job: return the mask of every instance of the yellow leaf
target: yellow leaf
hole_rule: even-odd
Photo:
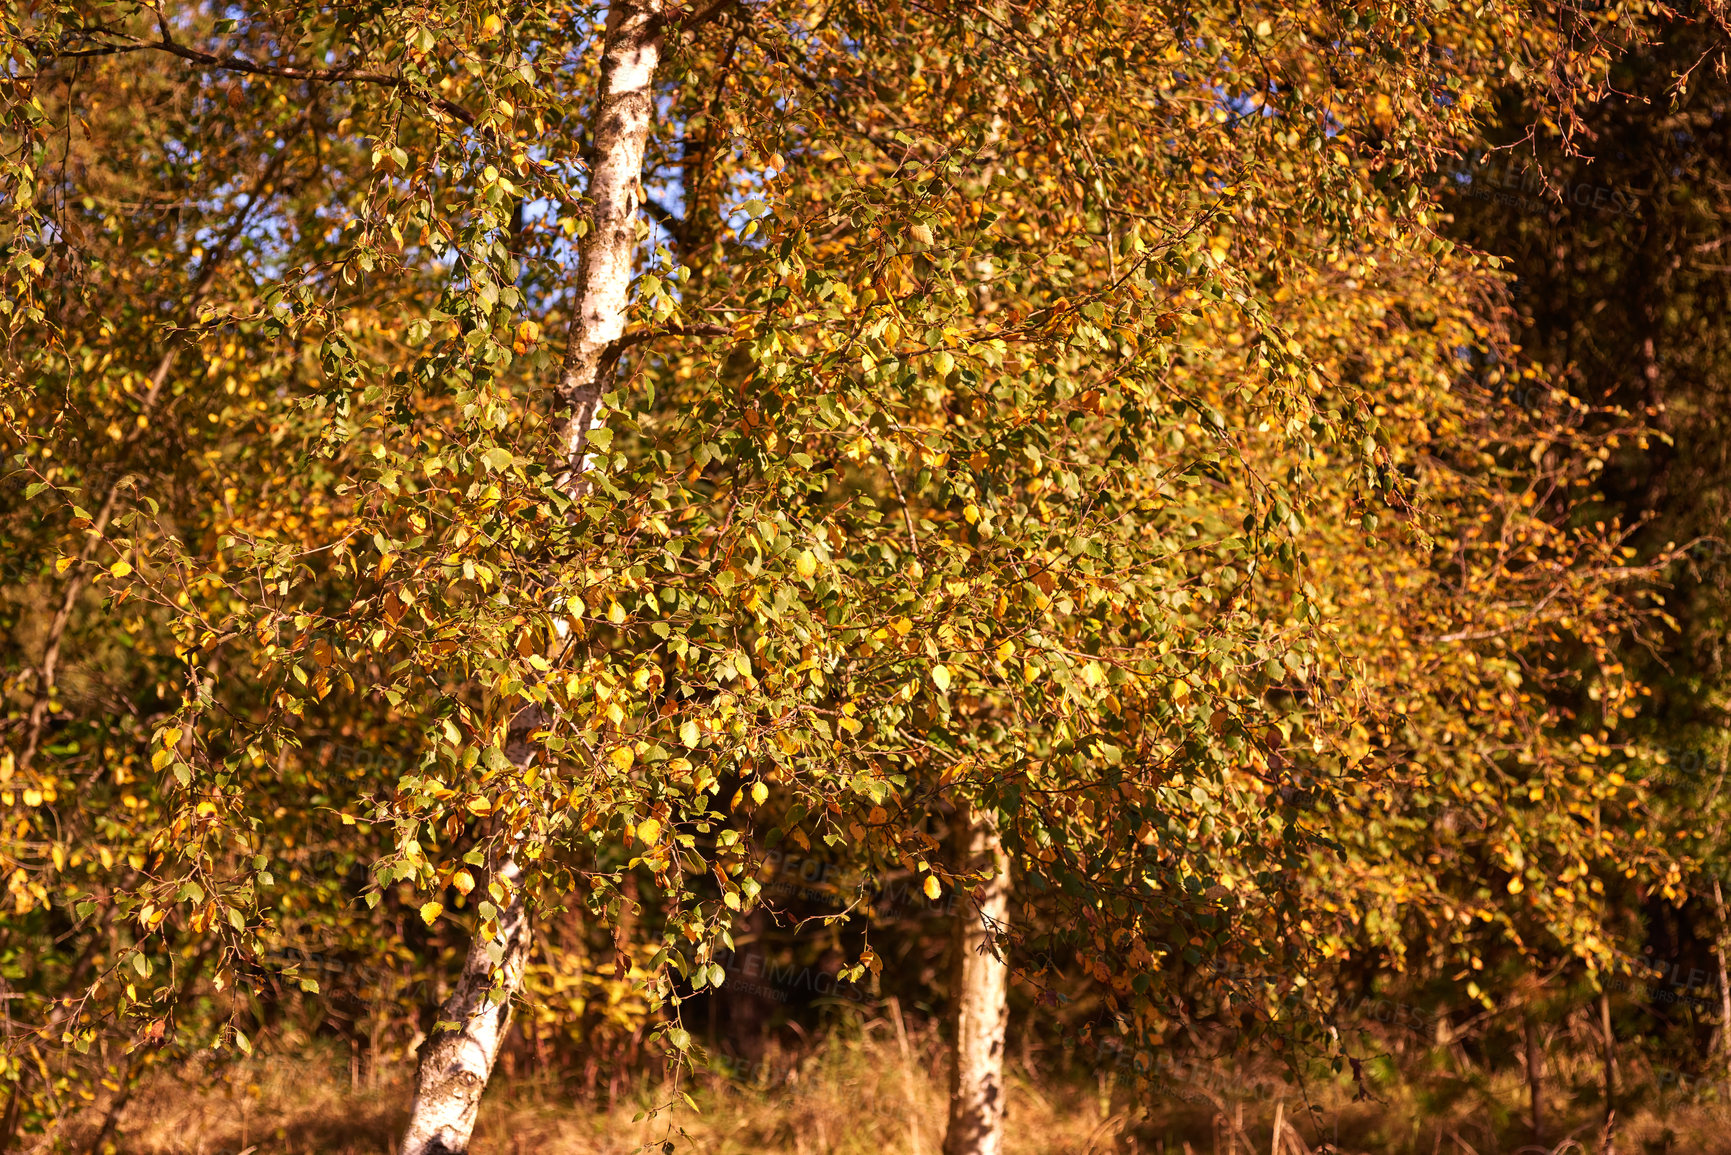
[[[685,746],[694,748],[699,744],[700,738],[699,728],[694,720],[688,720],[680,726],[679,735],[680,740]]]
[[[936,665],[931,672],[932,680],[940,691],[947,691],[951,683],[951,674],[944,665]]]
[[[444,908],[439,902],[429,901],[421,906],[419,912],[422,919],[429,926],[433,925],[443,912]]]
[[[67,568],[74,564],[76,559],[68,557],[62,557],[57,560],[56,569],[56,574],[63,574]]]
[[[809,549],[801,553],[796,562],[796,569],[800,577],[804,579],[811,579],[817,571],[817,559]]]
[[[637,839],[647,845],[652,845],[657,842],[662,828],[661,823],[653,818],[646,818],[637,825],[635,832]]]
[[[1006,640],[996,648],[995,655],[999,661],[1006,661],[1014,654],[1015,648],[1012,642]]]
[[[625,746],[620,746],[611,751],[609,759],[616,768],[622,772],[630,768],[634,760],[634,755],[631,749]]]
[[[475,882],[472,876],[465,870],[459,870],[452,875],[451,883],[459,893],[466,896],[475,888]]]
[[[109,571],[114,578],[124,578],[132,572],[132,566],[124,560],[116,561],[110,568]]]
[[[762,805],[766,800],[769,793],[767,785],[761,781],[752,784],[751,795],[752,799],[755,804]]]
[[[927,875],[924,885],[924,892],[929,899],[935,901],[942,895],[942,886],[938,879],[934,876]]]

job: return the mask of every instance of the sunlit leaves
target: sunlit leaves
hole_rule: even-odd
[[[1562,776],[1557,743],[1612,740],[1557,711],[1522,735],[1523,709],[1577,677],[1567,647],[1603,654],[1637,609],[1610,580],[1616,537],[1517,496],[1545,477],[1584,481],[1580,439],[1494,430],[1453,391],[1459,349],[1486,350],[1481,268],[1431,235],[1428,174],[1517,56],[1537,71],[1555,48],[1523,6],[1462,12],[1185,10],[1080,3],[1056,6],[794,6],[771,21],[731,12],[681,36],[656,106],[630,325],[577,500],[546,398],[565,331],[594,71],[594,11],[564,7],[174,11],[176,43],[217,60],[116,50],[161,32],[147,12],[38,7],[5,113],[24,150],[8,156],[6,432],[28,499],[6,527],[18,584],[49,619],[75,579],[72,645],[40,762],[0,782],[34,846],[64,814],[99,856],[13,877],[12,904],[88,903],[137,927],[129,960],[209,948],[225,984],[296,935],[383,946],[409,961],[392,919],[437,935],[495,918],[507,897],[477,874],[490,844],[520,847],[534,898],[619,921],[627,876],[646,891],[645,949],[611,974],[642,986],[619,1014],[669,1014],[674,994],[721,981],[713,956],[754,902],[765,849],[786,844],[919,873],[931,900],[964,884],[940,875],[944,815],[961,799],[999,812],[1016,863],[1026,958],[1085,949],[1108,996],[1159,1035],[1157,962],[1229,951],[1304,967],[1343,938],[1283,939],[1281,928],[1445,888],[1379,865],[1303,886],[1309,856],[1359,837],[1409,764],[1494,814],[1600,790]],[[1544,747],[1541,770],[1478,778],[1469,739]],[[1597,709],[1620,712],[1631,691],[1602,660]],[[270,73],[219,66],[224,55],[276,65]]]

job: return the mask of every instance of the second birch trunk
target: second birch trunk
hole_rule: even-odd
[[[1010,863],[992,816],[964,806],[958,815],[960,868],[968,871],[991,870],[991,878],[975,890],[976,901],[961,903],[956,918],[956,957],[954,985],[954,1051],[949,1118],[944,1145],[945,1155],[999,1155],[1003,1148],[1005,1093],[1003,1073],[1007,1017],[1008,964],[999,938],[1007,926],[1010,885]]]
[[[1535,1017],[1529,1012],[1523,1017],[1523,1029],[1527,1078],[1529,1090],[1533,1142],[1543,1147],[1545,1130],[1544,1086],[1545,1068],[1544,1053],[1539,1025]]]

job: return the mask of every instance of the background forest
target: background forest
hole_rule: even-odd
[[[181,2],[0,0],[0,1152],[910,1151],[1731,1152],[1731,653],[1731,91],[1728,11],[1705,4],[890,0]]]

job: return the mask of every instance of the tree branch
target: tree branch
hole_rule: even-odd
[[[723,11],[743,0],[713,0],[706,6],[695,10],[687,19],[677,22],[676,27],[682,32],[697,28],[719,16]],[[667,21],[670,25],[674,21]]]
[[[403,77],[351,68],[320,69],[259,63],[234,55],[217,55],[188,47],[175,41],[165,19],[159,12],[158,21],[162,38],[160,42],[141,41],[131,45],[103,45],[88,48],[48,51],[37,44],[28,42],[33,53],[42,61],[109,55],[149,50],[162,51],[203,67],[216,70],[321,83],[353,83],[372,84],[414,92],[416,86]],[[459,104],[441,97],[427,95],[428,104],[467,125],[474,125],[474,115]]]
[[[684,245],[684,229],[686,221],[652,198],[645,195],[641,206],[647,215],[653,219],[669,234],[676,244]]]

